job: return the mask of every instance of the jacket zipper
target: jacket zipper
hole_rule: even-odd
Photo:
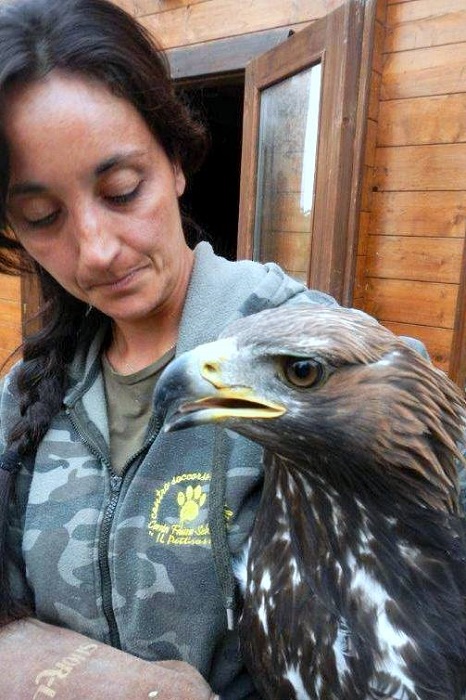
[[[102,603],[104,614],[108,622],[111,646],[121,649],[121,642],[118,628],[113,608],[112,595],[112,588],[109,557],[109,543],[114,514],[118,501],[123,478],[115,474],[111,474],[110,478],[111,496],[105,510],[98,546],[98,559],[101,578]]]
[[[148,437],[142,446],[128,461],[125,465],[121,477],[112,471],[110,462],[103,456],[93,441],[88,438],[77,417],[72,415],[68,407],[66,413],[76,431],[84,443],[108,471],[110,475],[110,482],[111,496],[105,508],[103,520],[98,546],[98,561],[101,578],[102,606],[109,630],[110,644],[115,648],[121,649],[121,641],[113,607],[112,594],[112,586],[109,557],[109,544],[114,515],[118,502],[125,473],[130,463],[145,452],[155,439],[160,431],[162,423],[159,419],[151,417],[148,428]]]

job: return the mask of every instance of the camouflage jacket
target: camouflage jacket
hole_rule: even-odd
[[[262,482],[260,448],[240,436],[208,426],[191,431],[163,434],[155,417],[151,418],[143,448],[129,460],[121,477],[111,471],[104,389],[99,358],[103,332],[89,348],[80,348],[70,369],[70,389],[36,455],[33,469],[22,469],[17,481],[17,506],[10,529],[16,560],[16,581],[30,592],[38,619],[70,628],[148,660],[184,659],[198,668],[224,700],[256,697],[239,655],[236,631],[228,632],[222,583],[230,557],[239,552],[250,532]],[[196,247],[194,268],[180,327],[177,354],[215,338],[229,320],[267,308],[304,300],[335,304],[327,295],[307,291],[302,285],[286,276],[277,266],[245,262],[232,263],[214,255],[208,243]],[[219,550],[209,509],[214,480],[223,473],[226,485],[216,506],[225,530],[228,562]],[[17,410],[13,369],[3,385],[0,408],[3,442]]]

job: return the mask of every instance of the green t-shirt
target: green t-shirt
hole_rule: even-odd
[[[123,375],[115,371],[111,366],[105,354],[102,355],[102,366],[107,404],[110,441],[110,451],[112,468],[115,473],[121,475],[128,460],[139,450],[143,443],[152,409],[152,398],[156,382],[165,366],[174,358],[175,348],[171,348],[160,358],[149,366],[129,375]]]

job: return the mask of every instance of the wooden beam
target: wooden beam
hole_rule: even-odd
[[[408,336],[419,340],[424,343],[431,359],[434,364],[445,372],[449,372],[450,362],[450,358],[453,335],[452,330],[408,323],[385,322],[383,325],[387,327],[398,336]]]
[[[176,80],[230,73],[237,71],[243,71],[249,61],[286,40],[292,30],[287,27],[256,33],[251,33],[238,36],[180,48],[171,49],[166,51],[170,66],[172,78]]]
[[[464,238],[466,227],[466,192],[447,191],[435,192],[409,192],[374,192],[371,226],[371,233],[378,234],[406,236],[441,237],[449,237]],[[426,241],[426,247],[430,244]]]
[[[419,191],[440,190],[461,191],[466,190],[466,143],[456,144],[428,145],[378,148],[376,154],[376,166],[374,176],[374,186],[380,191]]]
[[[29,335],[39,330],[41,325],[37,317],[41,304],[41,296],[38,279],[35,274],[28,274],[24,273],[21,277],[21,297],[23,301],[21,309],[21,321],[23,336]]]
[[[411,50],[389,54],[386,58],[381,88],[381,99],[385,100],[392,99],[461,93],[465,91],[465,81],[464,68],[466,64],[466,42],[456,44]]]
[[[456,238],[430,238],[427,246],[425,237],[377,236],[370,235],[368,239],[366,276],[390,279],[397,279],[447,283],[448,284],[460,284],[461,270],[458,263],[462,256],[463,240]]]
[[[184,46],[272,28],[277,28],[311,21],[324,16],[345,2],[346,0],[283,0],[274,3],[269,0],[249,0],[240,4],[235,0],[211,0],[207,2],[190,3],[170,9],[170,3],[166,1],[166,11],[160,11],[141,17],[141,23],[160,40],[165,49]]]
[[[417,145],[466,142],[466,121],[463,117],[466,113],[466,93],[455,94],[384,101],[380,103],[380,121],[377,137],[379,146],[412,145]]]
[[[452,347],[450,369],[450,375],[458,384],[462,389],[466,389],[466,238],[465,238],[463,250],[462,263],[462,280],[459,288],[454,330],[454,335]]]
[[[453,329],[455,323],[456,305],[459,285],[430,282],[423,282],[407,280],[399,280],[367,278],[366,282],[367,288],[365,310],[382,322],[412,323],[414,318],[419,325]]]
[[[387,13],[387,22],[388,28],[385,47],[387,52],[393,52],[458,43],[466,41],[466,8],[464,0],[415,0],[411,2],[401,3],[390,6]]]

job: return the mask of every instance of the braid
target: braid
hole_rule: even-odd
[[[41,271],[40,277],[42,290],[45,301],[40,315],[44,319],[40,330],[26,339],[23,348],[23,361],[17,374],[17,386],[20,397],[20,417],[9,434],[9,444],[14,446],[20,456],[34,453],[49,427],[52,419],[59,412],[67,388],[68,366],[74,356],[78,341],[85,341],[91,338],[106,317],[94,308],[88,316],[87,305],[69,294],[54,281],[48,274]],[[86,318],[85,330],[82,321]]]
[[[34,455],[53,418],[60,410],[67,387],[68,365],[75,353],[78,341],[85,343],[90,341],[106,316],[94,309],[90,315],[85,304],[71,296],[46,273],[40,271],[40,279],[44,303],[39,316],[44,319],[41,329],[26,339],[23,346],[23,361],[19,368],[16,380],[20,399],[20,417],[10,432],[8,439],[9,448],[0,458],[0,626],[31,613],[27,602],[15,600],[12,595],[6,563],[8,559],[8,504],[14,500],[14,478],[22,464],[28,464],[34,460]],[[81,323],[86,317],[86,324]],[[83,326],[83,333],[78,332]]]
[[[8,530],[9,526],[8,513],[12,491],[14,497],[14,477],[20,465],[18,454],[15,450],[7,450],[0,458],[0,627],[16,619],[27,616],[31,612],[26,601],[17,601],[12,595],[7,564],[9,554],[8,547]]]

